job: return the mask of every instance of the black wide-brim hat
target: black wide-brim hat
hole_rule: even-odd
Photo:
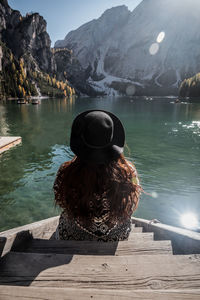
[[[74,120],[72,125],[70,141],[70,145],[71,149],[77,157],[84,161],[93,163],[98,164],[104,164],[116,159],[123,153],[125,140],[125,133],[124,128],[121,122],[115,115],[110,112],[102,110],[89,110],[79,114]]]

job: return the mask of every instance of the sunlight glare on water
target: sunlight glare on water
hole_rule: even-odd
[[[133,96],[135,93],[135,86],[131,84],[132,85],[128,85],[126,89],[126,92],[127,96]]]
[[[200,136],[200,121],[193,121],[188,125],[182,125],[182,127],[189,130],[192,129],[193,134],[195,134],[199,136]]]

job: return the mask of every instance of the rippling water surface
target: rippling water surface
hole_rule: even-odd
[[[6,152],[0,156],[0,231],[32,222],[58,214],[59,210],[54,207],[52,187],[58,167],[63,162],[71,158],[72,154],[68,146],[69,142],[70,128],[74,117],[80,112],[94,108],[108,110],[118,115],[125,126],[127,146],[125,153],[126,157],[135,162],[143,189],[153,196],[143,195],[138,209],[135,215],[139,217],[150,219],[156,218],[165,223],[180,226],[180,216],[185,213],[192,212],[200,218],[200,101],[195,103],[190,102],[178,104],[174,104],[172,99],[160,98],[154,98],[150,101],[143,98],[95,98],[80,98],[71,100],[61,99],[43,99],[39,105],[19,105],[15,102],[0,103],[0,135],[13,135],[22,136],[23,144]]]

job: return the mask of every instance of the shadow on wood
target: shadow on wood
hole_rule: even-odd
[[[6,243],[7,238],[5,237],[0,237],[0,258],[2,254]]]
[[[42,272],[48,269],[68,264],[72,261],[74,254],[89,255],[115,255],[116,250],[118,246],[118,242],[104,243],[105,242],[70,241],[48,240],[36,239],[36,241],[28,230],[26,231],[22,231],[17,233],[14,240],[13,239],[8,243],[7,247],[11,249],[9,253],[6,248],[6,253],[0,260],[0,285],[12,285],[29,286],[35,279]],[[48,245],[48,242],[52,243],[56,243],[58,248],[64,249],[64,255],[60,255],[56,253],[50,253],[45,255],[32,253],[23,253],[27,249],[31,247],[35,241],[37,245],[37,241],[42,243],[43,246]],[[2,252],[7,240],[7,237],[1,237],[0,244]],[[33,252],[38,252],[36,248]],[[54,238],[54,232],[51,237]]]
[[[48,254],[44,256],[42,255],[37,255],[37,259],[35,259],[34,255],[23,255],[23,253],[15,253],[10,252],[3,257],[0,261],[0,285],[10,285],[29,286],[42,271],[55,267],[68,264],[72,261],[73,255],[68,255],[64,256],[53,254]],[[22,259],[17,259],[17,257],[14,258],[12,257],[17,255]]]
[[[31,241],[32,239],[39,238],[49,239],[54,237],[55,231],[58,225],[59,217],[59,216],[55,217],[54,217],[43,220],[33,223],[22,226],[5,231],[0,233],[0,249],[1,257],[3,256],[10,251],[18,251],[18,249],[23,249],[23,247],[27,245],[27,243]]]

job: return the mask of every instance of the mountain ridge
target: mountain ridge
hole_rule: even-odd
[[[64,46],[70,48],[79,60],[83,68],[91,67],[90,78],[90,82],[100,90],[113,93],[116,93],[110,86],[115,80],[120,83],[134,84],[137,94],[145,93],[164,94],[178,93],[178,88],[181,81],[186,77],[190,77],[199,71],[200,65],[198,46],[198,41],[200,41],[200,34],[198,31],[200,24],[199,16],[200,12],[200,6],[198,0],[191,0],[190,3],[186,0],[153,0],[144,0],[131,12],[123,8],[121,15],[120,13],[121,7],[117,7],[118,13],[118,22],[114,23],[116,7],[109,10],[111,24],[109,27],[101,16],[99,19],[88,22],[86,31],[84,25],[66,35],[65,39],[61,42],[55,44],[55,47],[60,46]],[[164,37],[162,41],[157,42],[160,33],[164,32]],[[95,31],[95,40],[92,35]],[[113,76],[113,82],[109,79]]]

